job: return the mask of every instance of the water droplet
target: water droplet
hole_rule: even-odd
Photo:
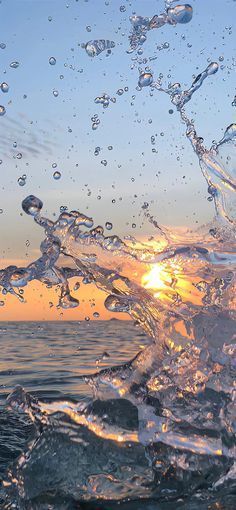
[[[91,32],[92,29],[91,26],[86,26],[86,30],[87,32]]]
[[[7,93],[9,90],[9,86],[6,82],[2,82],[1,85],[1,91],[5,93]]]
[[[49,60],[49,64],[51,65],[55,65],[56,63],[56,58],[54,57],[50,57]]]
[[[107,160],[102,160],[101,163],[102,165],[107,166]]]
[[[94,99],[94,102],[97,104],[102,104],[104,108],[108,107],[109,105],[110,100],[110,96],[107,94],[105,93],[101,96],[99,96]]]
[[[6,110],[4,106],[0,105],[0,116],[3,116],[6,112]]]
[[[0,300],[0,306],[4,306],[5,302],[2,300]]]
[[[16,69],[14,68],[18,68],[20,64],[19,63],[18,61],[14,61],[10,63],[10,67]]]
[[[100,317],[100,314],[98,312],[94,312],[93,315],[94,318],[96,318]]]
[[[118,89],[116,93],[118,93],[116,94],[120,96],[123,95],[124,91],[123,89],[122,89]]]
[[[6,48],[6,44],[4,43],[0,43],[0,47],[1,49],[5,49]]]
[[[25,198],[22,202],[22,208],[26,214],[34,216],[39,213],[43,206],[43,202],[38,198],[33,195],[29,195],[29,196]]]
[[[20,186],[24,186],[26,183],[26,176],[22,176],[18,178],[18,183]]]
[[[121,11],[119,12],[125,12],[126,10],[126,9],[125,5],[121,5],[119,10]]]
[[[54,97],[58,97],[59,93],[57,89],[56,91],[54,88],[53,93]]]
[[[219,67],[218,63],[214,62],[213,62],[211,63],[210,63],[206,70],[207,74],[207,75],[211,75],[216,73],[218,71]]]
[[[232,123],[234,124],[229,125],[226,130],[222,139],[219,143],[218,145],[220,145],[226,142],[234,140],[236,137],[236,123]]]
[[[111,230],[113,227],[112,223],[111,222],[107,222],[106,221],[105,226],[107,230]]]
[[[169,18],[172,23],[177,23],[184,24],[190,22],[192,18],[193,14],[193,10],[191,6],[187,4],[183,5],[178,5],[174,7],[169,7],[171,8],[167,9],[167,14]]]
[[[87,42],[85,46],[85,49],[87,53],[90,57],[94,57],[98,55],[103,51],[107,49],[113,48],[115,47],[115,43],[112,41],[102,39],[100,40],[92,40]]]
[[[95,156],[98,156],[101,149],[100,147],[96,147],[94,153]]]
[[[55,171],[53,175],[53,177],[55,180],[59,180],[61,177],[61,173],[59,171]]]
[[[138,84],[141,88],[144,87],[151,85],[153,81],[153,77],[151,73],[143,72],[145,73],[140,74]]]

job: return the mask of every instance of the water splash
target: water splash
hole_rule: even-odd
[[[0,272],[0,283],[6,292],[16,293],[15,289],[26,285],[35,278],[50,286],[61,285],[59,304],[62,308],[77,307],[80,302],[70,294],[69,279],[74,276],[95,284],[107,294],[105,305],[111,312],[128,312],[152,338],[151,344],[126,365],[107,370],[86,378],[94,393],[93,402],[73,404],[67,401],[46,403],[35,400],[18,387],[8,398],[8,405],[19,412],[27,414],[38,430],[39,437],[30,447],[30,453],[21,456],[5,483],[11,500],[13,493],[20,505],[32,498],[42,497],[49,488],[58,494],[63,485],[64,492],[75,499],[93,500],[103,494],[104,499],[134,498],[138,497],[175,498],[194,492],[204,483],[209,486],[220,484],[232,477],[235,454],[234,406],[235,348],[234,342],[235,322],[235,230],[230,220],[228,230],[221,230],[217,223],[206,230],[191,235],[189,240],[159,227],[159,250],[142,247],[133,239],[131,243],[125,242],[115,235],[106,236],[101,226],[94,227],[92,219],[76,211],[63,211],[54,222],[42,216],[43,205],[41,200],[31,195],[22,202],[22,207],[47,234],[41,245],[42,257],[25,268],[8,267]],[[224,145],[233,142],[236,129],[230,125],[221,141],[208,151],[194,133],[190,139],[201,163],[207,161]],[[169,96],[185,119],[183,107],[192,92],[185,93],[178,89],[178,102],[176,96],[176,86]],[[74,268],[61,266],[58,259],[66,254],[74,262]],[[131,280],[126,275],[126,267],[135,267],[138,277]],[[103,453],[107,443],[112,452],[107,465]],[[46,474],[40,460],[50,467],[53,477]],[[70,460],[77,454],[84,462],[79,465]],[[70,427],[73,422],[76,426],[76,431],[71,440]],[[217,175],[222,185],[226,182],[221,170]],[[38,478],[37,486],[32,486],[32,472]],[[211,236],[214,229],[219,229],[221,234]],[[130,475],[125,477],[127,461]],[[136,475],[139,489],[132,481]],[[56,465],[53,453],[57,449]],[[63,416],[70,420],[65,425]],[[129,424],[133,414],[135,422]],[[112,459],[114,469],[109,465]],[[168,488],[171,483],[171,494]]]
[[[153,86],[158,90],[168,94],[172,102],[180,114],[182,122],[186,125],[186,135],[190,142],[199,160],[200,167],[208,185],[208,191],[214,201],[217,215],[219,221],[223,220],[234,225],[233,232],[235,227],[235,200],[236,181],[233,174],[234,170],[226,169],[220,160],[220,152],[221,146],[227,143],[232,147],[235,146],[236,132],[235,124],[231,124],[226,128],[224,136],[219,142],[215,142],[213,146],[209,149],[204,147],[202,137],[198,136],[193,121],[189,119],[184,106],[190,101],[194,93],[196,93],[208,77],[217,73],[219,66],[215,61],[208,65],[206,69],[195,78],[190,88],[182,91],[180,83],[176,83],[164,89],[159,79]]]
[[[130,49],[126,52],[131,53],[137,49],[145,43],[147,38],[147,32],[153,29],[158,29],[162,27],[167,24],[173,25],[174,26],[179,23],[183,24],[187,23],[191,21],[193,15],[193,11],[192,7],[188,4],[181,4],[171,8],[171,3],[166,3],[166,8],[165,12],[158,15],[155,15],[151,18],[134,15],[130,17],[130,21],[132,25],[132,29],[129,37],[130,45]]]
[[[74,290],[79,291],[81,281],[96,286],[106,294],[105,307],[115,313],[126,312],[150,335],[150,345],[124,365],[97,373],[85,379],[93,391],[93,398],[89,403],[64,401],[48,402],[38,401],[18,386],[8,398],[8,406],[34,422],[37,437],[9,471],[5,484],[7,499],[23,509],[49,493],[58,495],[65,494],[77,500],[110,499],[114,500],[153,497],[163,500],[176,499],[209,487],[216,490],[218,486],[227,487],[228,480],[235,482],[235,324],[236,257],[235,252],[235,180],[229,164],[225,169],[221,156],[223,149],[229,151],[235,147],[235,124],[229,125],[222,139],[210,148],[205,147],[186,111],[187,106],[207,78],[218,72],[218,63],[212,62],[193,82],[186,91],[177,83],[165,88],[160,80],[155,82],[152,73],[146,72],[139,75],[138,84],[141,89],[147,86],[169,95],[171,103],[179,113],[207,184],[208,193],[215,203],[216,220],[198,231],[180,235],[160,226],[148,211],[148,204],[143,206],[143,211],[156,228],[155,245],[147,247],[134,239],[124,240],[110,232],[112,225],[108,220],[105,224],[109,236],[100,225],[94,226],[93,219],[78,211],[69,212],[63,208],[55,222],[43,216],[43,202],[32,194],[22,201],[22,208],[46,234],[40,246],[41,256],[26,267],[10,266],[0,271],[0,283],[5,297],[9,293],[23,300],[19,290],[35,279],[50,287],[60,286],[59,307],[65,309],[81,306],[70,287],[70,279],[76,277],[77,282]],[[145,42],[147,31],[167,24],[186,23],[192,19],[192,8],[188,5],[175,5],[167,0],[165,12],[152,18],[131,17],[130,52]],[[95,56],[115,44],[110,41],[88,41],[85,49],[90,56]],[[99,122],[98,115],[91,118],[95,130]],[[104,94],[97,102],[104,104]],[[64,265],[65,255],[71,264]]]

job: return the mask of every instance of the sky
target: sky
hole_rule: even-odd
[[[13,264],[23,266],[39,256],[39,246],[44,234],[29,216],[22,213],[21,202],[29,193],[40,197],[44,204],[43,214],[53,219],[57,217],[61,206],[67,206],[69,210],[77,209],[93,218],[96,224],[113,223],[113,232],[121,236],[134,235],[139,238],[155,234],[150,224],[145,221],[142,212],[142,204],[148,201],[151,213],[159,223],[173,227],[179,226],[196,227],[211,220],[214,215],[214,205],[207,200],[207,188],[196,158],[187,140],[177,112],[169,113],[171,106],[168,96],[146,88],[137,91],[139,72],[149,66],[155,79],[162,73],[164,84],[179,82],[188,88],[194,77],[212,61],[220,62],[219,72],[206,81],[187,108],[207,146],[221,138],[226,127],[236,120],[235,109],[232,105],[235,94],[235,35],[232,23],[235,18],[236,4],[234,0],[215,1],[189,0],[193,8],[193,18],[189,24],[165,27],[149,32],[141,55],[127,53],[130,27],[129,15],[135,14],[151,17],[164,11],[164,0],[108,0],[1,0],[0,5],[0,51],[1,81],[10,85],[7,93],[0,91],[0,104],[6,108],[6,114],[0,117],[1,198],[0,202],[1,268]],[[93,318],[93,310],[99,311],[101,319],[112,316],[103,307],[104,296],[94,288],[80,290],[81,308],[62,312],[56,308],[56,296],[34,282],[24,291],[27,303],[22,304],[12,297],[3,298],[5,305],[0,308],[0,320],[33,320],[82,319],[86,316]],[[82,45],[93,39],[104,39],[116,42],[108,57],[105,51],[93,58],[88,56]],[[104,93],[117,99],[105,109],[93,100]],[[101,122],[96,130],[92,130],[92,119],[96,114]],[[22,175],[26,175],[25,186],[20,186],[18,180]],[[55,171],[62,173],[59,181],[52,178]],[[56,65],[49,65],[50,56],[56,59]],[[95,299],[96,306],[92,308],[90,299]],[[118,96],[117,90],[129,88]],[[100,148],[98,156],[94,154],[96,146]],[[18,67],[9,66],[14,62],[20,62]],[[167,48],[159,49],[165,43],[169,43]]]

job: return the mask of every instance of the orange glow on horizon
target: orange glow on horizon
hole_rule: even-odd
[[[190,302],[195,305],[202,305],[202,295],[196,288],[194,284],[200,279],[193,274],[185,273],[182,264],[174,261],[167,261],[152,265],[146,273],[142,276],[141,281],[144,288],[153,292],[154,297],[159,299],[166,300],[173,299],[174,295],[178,295],[181,300]]]
[[[0,301],[4,303],[0,308],[0,321],[79,321],[83,321],[87,317],[91,320],[107,320],[114,318],[121,320],[130,320],[129,315],[124,313],[111,313],[105,308],[104,304],[107,294],[96,288],[95,284],[83,285],[83,283],[77,292],[72,289],[78,279],[71,279],[70,286],[72,295],[78,299],[80,303],[78,307],[74,308],[65,309],[57,307],[60,292],[56,286],[49,288],[45,287],[41,282],[33,281],[23,288],[24,293],[22,296],[25,302],[21,302],[16,296],[9,294],[0,296]],[[95,313],[99,313],[98,317],[92,315]],[[19,293],[19,288],[15,290]]]

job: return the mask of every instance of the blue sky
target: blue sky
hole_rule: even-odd
[[[45,205],[44,212],[49,215],[58,214],[61,204],[71,209],[77,208],[93,217],[96,223],[113,222],[113,233],[140,236],[152,232],[140,213],[143,202],[149,202],[151,212],[160,224],[195,226],[209,220],[214,214],[213,205],[207,201],[207,189],[195,156],[184,134],[184,128],[177,113],[169,114],[170,104],[168,97],[155,91],[150,97],[150,89],[136,90],[140,70],[149,65],[155,78],[163,74],[163,84],[179,81],[188,88],[194,76],[205,68],[210,61],[218,61],[221,67],[218,73],[210,78],[196,94],[187,108],[189,115],[196,119],[196,127],[208,146],[213,139],[220,139],[227,125],[236,120],[235,109],[232,104],[235,93],[235,28],[230,29],[236,14],[236,2],[232,0],[217,1],[203,0],[188,1],[194,8],[193,20],[188,25],[168,26],[149,32],[141,58],[157,57],[143,65],[134,60],[136,54],[127,54],[130,25],[129,16],[133,13],[150,17],[164,11],[164,0],[135,1],[71,0],[1,0],[0,5],[1,33],[0,37],[6,48],[0,49],[1,81],[9,84],[9,93],[0,93],[0,103],[6,107],[6,114],[0,118],[1,142],[1,196],[0,207],[4,210],[0,216],[1,242],[1,256],[8,258],[24,258],[26,253],[37,249],[42,234],[29,217],[21,214],[21,200],[30,193],[40,196]],[[109,57],[105,52],[91,59],[80,45],[92,39],[114,40],[116,46]],[[94,103],[94,98],[105,92],[118,100],[104,111],[102,105]],[[93,132],[91,117],[97,113],[101,121],[98,129]],[[53,180],[54,162],[62,175],[59,181]],[[18,178],[24,174],[28,175],[25,186],[19,187]],[[129,87],[121,97],[116,94],[117,89]],[[165,42],[169,43],[169,49],[156,50]],[[51,66],[48,59],[52,56],[56,58],[56,65]],[[101,149],[99,156],[94,156],[94,149],[100,145]],[[21,64],[15,69],[9,66],[15,60]],[[155,136],[156,146],[151,145],[151,136]],[[25,241],[30,240],[30,248],[26,250]],[[120,11],[120,5],[125,5],[125,12]],[[54,97],[53,90],[58,90],[58,97]],[[107,160],[107,166],[101,164],[101,160]],[[23,158],[16,159],[20,152]]]

